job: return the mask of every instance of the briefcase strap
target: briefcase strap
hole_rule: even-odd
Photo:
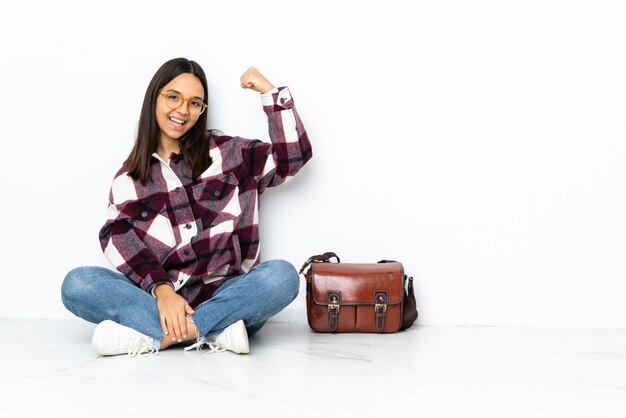
[[[318,255],[314,255],[309,258],[302,266],[299,272],[299,274],[303,274],[304,270],[315,261],[326,262],[330,262],[331,259],[334,258],[337,260],[337,263],[340,263],[340,258],[333,252],[325,252],[325,253]]]
[[[378,331],[382,331],[384,327],[384,323],[387,306],[387,299],[388,301],[387,291],[377,291],[375,294],[375,311],[376,327]]]
[[[339,318],[340,311],[341,305],[341,291],[328,291],[327,295],[328,317],[329,327],[332,332],[336,331]]]

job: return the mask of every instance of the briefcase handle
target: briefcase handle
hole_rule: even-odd
[[[337,260],[337,263],[340,263],[340,258],[333,252],[326,252],[320,255],[314,255],[309,258],[302,266],[299,272],[299,274],[303,274],[304,270],[311,264],[315,261],[326,262],[330,262],[331,259],[334,258]]]

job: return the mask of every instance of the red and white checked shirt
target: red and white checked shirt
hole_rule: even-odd
[[[191,171],[180,155],[173,152],[167,162],[155,153],[150,167],[151,181],[145,186],[129,177],[125,168],[120,169],[114,178],[110,193],[107,220],[99,234],[100,242],[105,255],[116,268],[149,293],[157,283],[169,283],[193,308],[208,299],[219,285],[230,278],[247,272],[260,262],[260,251],[258,217],[259,196],[266,188],[282,184],[295,175],[312,156],[311,145],[287,87],[281,87],[260,96],[268,118],[271,143],[223,135],[212,134],[209,138],[210,153],[213,163],[195,182],[190,178]]]

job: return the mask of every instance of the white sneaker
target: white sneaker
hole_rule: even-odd
[[[146,336],[131,328],[122,325],[110,320],[105,320],[98,324],[94,332],[91,343],[95,352],[104,356],[127,354],[132,357],[146,355],[155,355],[158,351],[153,345],[153,338]]]
[[[195,344],[185,348],[185,352],[195,348],[201,351],[202,345],[208,345],[210,349],[208,353],[221,352],[228,350],[238,354],[249,354],[249,344],[247,331],[243,320],[240,320],[224,329],[224,331],[216,336],[211,337],[207,339],[203,337],[199,339]]]

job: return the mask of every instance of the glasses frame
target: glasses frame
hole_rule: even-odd
[[[165,92],[161,91],[157,92],[161,95],[163,95],[169,108],[173,110],[177,110],[187,102],[189,104],[190,101],[194,100],[198,100],[202,104],[202,108],[198,114],[197,116],[200,116],[208,107],[208,105],[202,101],[197,99],[196,97],[190,98],[186,98],[181,94],[178,92],[171,90],[169,90]],[[180,96],[182,100],[178,106],[174,107],[170,106],[170,104],[166,97],[168,92],[174,93]],[[192,108],[188,107],[190,114]]]

